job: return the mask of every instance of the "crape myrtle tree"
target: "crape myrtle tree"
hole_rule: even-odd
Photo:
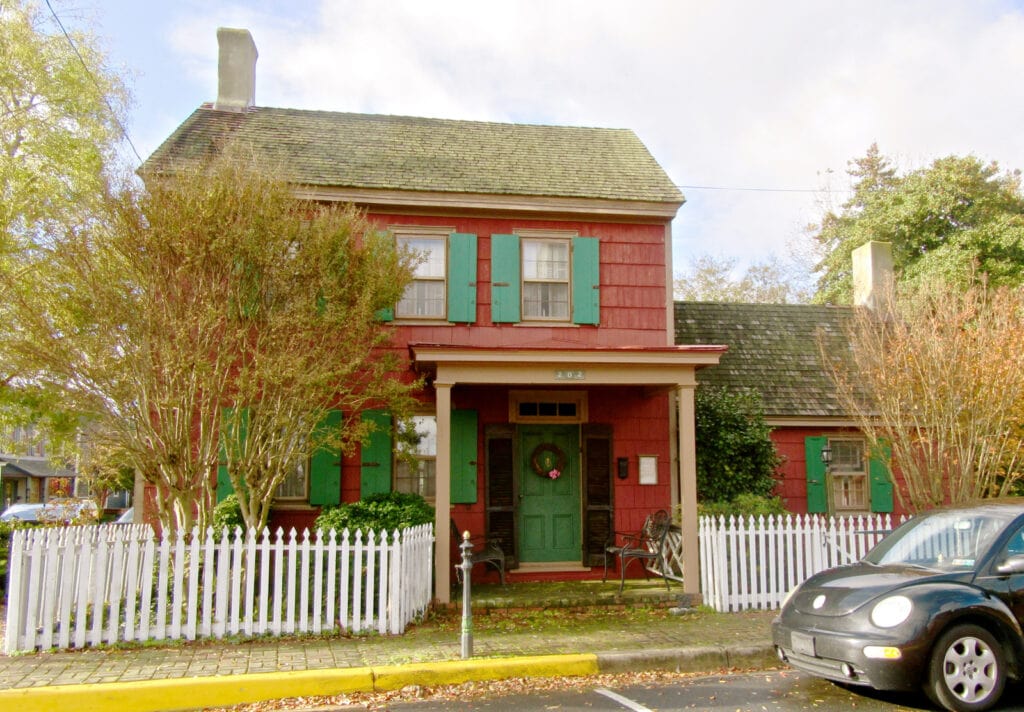
[[[388,346],[389,329],[376,315],[399,299],[411,276],[415,257],[397,252],[389,235],[377,232],[354,207],[297,200],[275,172],[230,150],[202,165],[178,166],[171,172],[145,174],[145,191],[122,190],[107,197],[104,219],[64,230],[25,254],[17,268],[34,289],[15,294],[8,350],[23,371],[60,398],[62,406],[88,421],[96,449],[112,448],[155,488],[160,523],[166,528],[186,531],[209,524],[215,498],[214,475],[219,465],[226,469],[248,527],[264,527],[275,490],[293,468],[324,448],[346,450],[367,434],[357,415],[367,403],[390,408],[398,420],[409,409],[415,382],[397,376]]]
[[[12,269],[9,261],[36,243],[45,242],[51,233],[93,218],[101,202],[121,137],[119,122],[126,109],[129,94],[120,76],[110,69],[96,39],[86,32],[72,30],[67,38],[39,2],[28,0],[0,0],[0,261],[8,264],[8,277],[0,288],[0,319],[9,324],[5,311],[10,291],[37,288],[33,282]],[[49,438],[51,452],[72,440],[78,424],[73,415],[59,411],[52,398],[4,358],[4,349],[0,343],[0,437],[17,425],[30,423]]]
[[[895,488],[903,506],[914,512],[938,505],[1014,493],[1024,476],[1024,293],[1021,288],[991,287],[979,282],[965,289],[936,277],[921,281],[903,283],[892,289],[878,311],[859,309],[851,322],[849,354],[823,350],[823,360],[830,367],[839,400],[857,420],[873,451],[890,446],[906,489]]]
[[[955,288],[966,289],[978,275],[985,275],[991,287],[1024,284],[1024,195],[1021,191],[1020,171],[1001,171],[995,162],[985,163],[973,156],[950,156],[934,160],[929,166],[900,175],[874,144],[863,157],[851,161],[852,195],[837,211],[827,211],[819,223],[811,227],[812,238],[823,256],[816,271],[819,276],[814,302],[849,305],[852,295],[852,251],[871,240],[892,243],[894,266],[903,281],[918,281],[938,277]]]

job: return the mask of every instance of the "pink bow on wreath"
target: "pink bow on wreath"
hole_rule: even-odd
[[[548,477],[552,479],[556,479],[560,476],[561,472],[557,469],[553,469],[548,472]]]

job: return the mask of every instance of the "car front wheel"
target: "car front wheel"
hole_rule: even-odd
[[[970,623],[954,627],[941,636],[933,650],[929,667],[928,694],[940,707],[957,712],[978,712],[988,709],[997,702],[1002,693],[1006,679],[1003,650],[992,634],[982,627]]]

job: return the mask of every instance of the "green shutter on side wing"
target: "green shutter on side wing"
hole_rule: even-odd
[[[361,476],[360,497],[364,499],[373,494],[390,492],[392,479],[392,454],[391,417],[388,412],[380,410],[367,410],[361,414],[362,421],[373,423],[375,427],[361,449]]]
[[[478,423],[477,410],[452,410],[451,415],[451,503],[456,504],[471,504],[477,502],[477,471]]]
[[[513,323],[521,321],[521,266],[519,237],[515,235],[499,235],[491,235],[491,320],[495,323]]]
[[[894,510],[892,477],[890,473],[891,447],[888,442],[883,441],[880,445],[880,451],[870,452],[869,467],[869,478],[871,511],[875,513],[890,513]]]
[[[812,513],[827,513],[828,509],[826,477],[826,466],[821,460],[821,452],[827,443],[829,438],[823,436],[805,438],[806,479],[807,485],[807,512]]]
[[[449,237],[449,256],[447,294],[447,318],[449,322],[472,323],[476,322],[477,292],[476,288],[477,270],[477,235],[469,233],[452,233]]]
[[[309,501],[310,505],[331,506],[340,504],[341,474],[341,453],[337,447],[321,447],[314,452],[310,459],[310,484]],[[322,430],[333,431],[340,430],[342,419],[341,411],[335,410],[329,410],[317,427]]]
[[[592,237],[575,237],[572,242],[572,321],[576,324],[598,325],[600,320],[600,276],[599,239]]]

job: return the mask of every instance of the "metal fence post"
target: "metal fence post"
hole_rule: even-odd
[[[472,657],[473,640],[472,631],[471,593],[472,548],[469,531],[464,531],[463,540],[460,546],[462,557],[461,567],[463,574],[463,586],[462,597],[463,603],[461,641],[461,659],[467,659]]]

